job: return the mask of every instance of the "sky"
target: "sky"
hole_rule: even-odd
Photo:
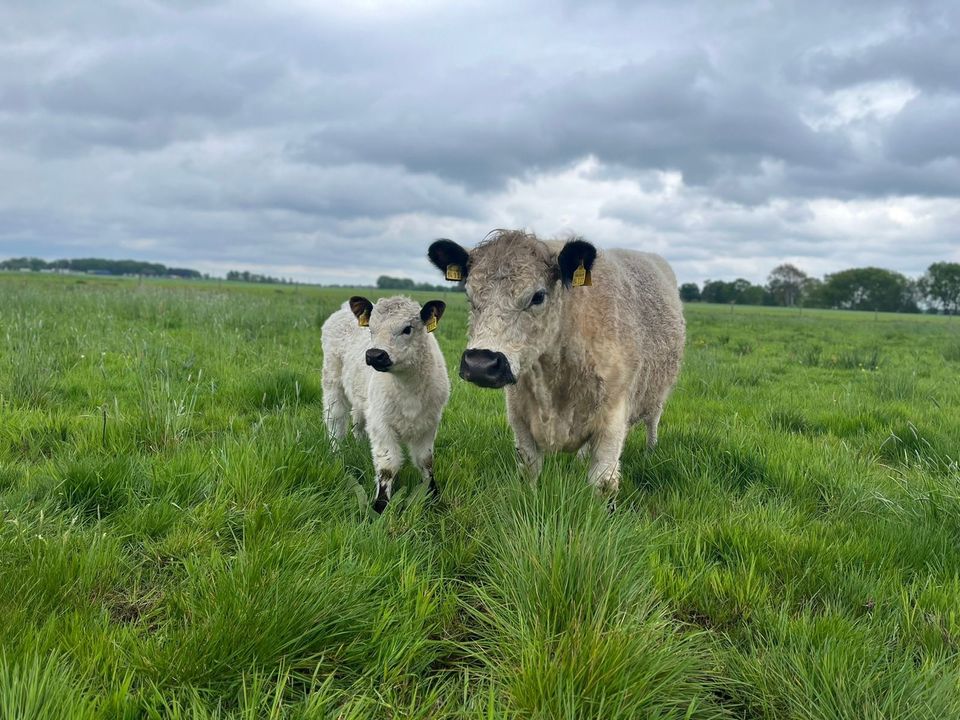
[[[790,261],[814,276],[869,264],[919,276],[932,261],[960,261],[960,4],[953,0],[756,2],[439,0],[321,2],[290,0],[266,2],[7,0],[0,7],[0,256],[136,258],[220,275],[233,268],[310,282],[371,284],[380,273],[442,282],[425,257],[430,241],[445,236],[470,247],[495,228],[525,228],[545,237],[583,236],[600,247],[625,247],[661,253],[684,282],[742,277],[761,283],[776,264]]]

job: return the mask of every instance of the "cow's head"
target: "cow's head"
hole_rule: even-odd
[[[561,315],[566,293],[579,291],[574,285],[589,283],[589,274],[596,256],[595,246],[581,239],[572,239],[558,249],[539,240],[534,235],[519,231],[496,231],[469,252],[451,240],[437,240],[429,248],[429,258],[450,279],[463,281],[470,306],[468,349],[461,356],[460,377],[483,387],[498,388],[515,382],[538,358],[561,343]]]
[[[438,300],[431,300],[422,307],[411,299],[398,296],[381,299],[374,305],[367,298],[357,296],[350,298],[349,305],[361,326],[369,326],[371,341],[365,355],[366,364],[380,372],[402,372],[418,365],[420,359],[427,357],[425,345],[429,333],[434,330],[445,309],[445,303]]]

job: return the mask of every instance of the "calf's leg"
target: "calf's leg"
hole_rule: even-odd
[[[374,504],[374,510],[381,514],[386,507],[392,494],[392,484],[403,463],[403,452],[400,444],[392,432],[384,428],[378,428],[376,432],[371,432],[371,447],[377,482],[377,494]]]
[[[429,437],[415,443],[411,443],[410,448],[410,453],[414,464],[421,474],[424,483],[428,483],[430,492],[435,497],[439,495],[439,491],[435,479],[433,465],[433,437]]]
[[[346,436],[351,409],[341,383],[342,365],[334,355],[325,359],[322,371],[323,404],[324,420],[328,434],[333,441],[340,441]]]

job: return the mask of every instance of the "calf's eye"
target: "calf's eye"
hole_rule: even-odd
[[[545,291],[536,291],[532,297],[530,303],[531,306],[541,305],[545,300]]]
[[[404,327],[402,331],[403,335],[407,335],[411,334],[412,330],[412,326],[408,325],[409,326]]]

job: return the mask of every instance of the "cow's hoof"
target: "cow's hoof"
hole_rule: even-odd
[[[613,514],[616,510],[617,506],[617,502],[616,497],[612,496],[607,499],[607,508],[608,514]]]
[[[382,514],[386,507],[387,507],[388,501],[386,498],[379,497],[375,500],[373,508],[377,514]]]

